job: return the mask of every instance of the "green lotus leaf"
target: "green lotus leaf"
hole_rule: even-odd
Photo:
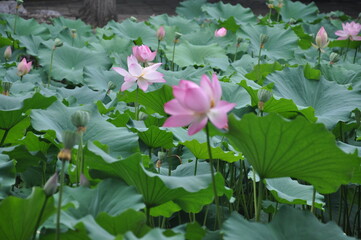
[[[85,48],[76,48],[65,43],[62,47],[57,48],[54,52],[54,57],[53,61],[51,77],[56,80],[60,81],[65,79],[75,84],[82,83],[83,81],[83,71],[84,67],[100,67],[104,69],[109,69],[111,63],[108,57],[105,52],[96,52],[92,50]],[[45,69],[48,73],[49,69],[51,56],[51,52],[52,52],[50,48],[43,48],[39,50],[39,62]]]
[[[204,66],[208,63],[206,58],[226,58],[226,56],[223,48],[222,48],[216,44],[212,44],[203,46],[194,45],[186,41],[184,41],[176,47],[174,62],[181,67],[185,67],[189,66],[198,65]],[[168,59],[172,59],[173,52],[172,48],[167,48],[165,52]]]
[[[280,13],[281,16],[283,21],[286,22],[290,21],[292,19],[297,20],[301,20],[304,22],[312,22],[318,18],[318,16],[317,15],[319,11],[315,3],[313,2],[307,5],[297,1],[295,2],[289,0],[285,0],[287,1],[284,1],[284,6],[281,8]]]
[[[184,34],[200,30],[200,26],[192,19],[192,20],[184,18],[180,16],[169,16],[166,14],[161,14],[163,15],[159,15],[151,17],[150,16],[149,22],[153,25],[158,26],[156,27],[163,26],[172,26],[176,32],[178,32],[182,34]]]
[[[298,47],[298,38],[294,32],[290,28],[286,30],[283,26],[277,25],[272,27],[250,24],[246,24],[248,25],[243,25],[240,31],[243,38],[250,40],[251,45],[251,49],[254,56],[258,56],[259,51],[261,42],[260,35],[264,34],[268,36],[268,41],[264,45],[261,54],[266,56],[272,60],[281,60],[279,59],[289,60],[294,57],[294,52]]]
[[[224,4],[223,2],[219,2],[217,3],[211,4],[209,3],[202,6],[202,11],[203,11],[210,17],[214,19],[224,21],[230,18],[230,17],[234,17],[237,24],[242,25],[246,23],[255,23],[256,19],[255,15],[252,12],[250,8],[245,8],[240,5],[240,4],[233,5],[229,4]]]
[[[327,81],[322,76],[319,81],[309,80],[304,77],[302,66],[297,68],[286,68],[281,72],[272,73],[267,79],[275,84],[273,91],[275,95],[287,99],[292,99],[294,103],[301,107],[313,107],[315,111],[315,115],[318,119],[318,121],[324,123],[329,128],[333,128],[338,121],[345,121],[349,120],[350,112],[356,108],[361,108],[361,97],[359,93],[355,91],[350,91],[334,82]]]
[[[181,144],[185,146],[193,153],[196,158],[201,159],[209,159],[209,157],[207,143],[200,143],[196,140],[195,139],[191,141],[182,142]],[[211,147],[213,159],[220,159],[230,163],[238,161],[244,158],[243,157],[243,156],[237,153],[231,152],[233,151],[225,151],[223,150],[219,147]]]
[[[146,131],[142,131],[138,130],[138,135],[141,140],[148,146],[152,148],[155,148],[162,147],[166,149],[170,149],[174,146],[173,141],[173,134],[164,130],[162,130],[155,126],[150,126]]]
[[[284,239],[303,240],[305,239],[320,240],[328,239],[333,240],[350,240],[355,238],[346,236],[336,224],[335,222],[330,222],[326,224],[321,222],[311,213],[288,207],[282,207],[280,210],[269,224],[250,222],[237,213],[233,213],[229,219],[223,224],[224,239],[229,240],[238,239],[240,235],[245,240],[252,240],[256,239],[261,240],[277,240]]]
[[[45,39],[48,39],[50,36],[48,29],[46,28],[44,24],[40,24],[34,19],[27,19],[27,20],[20,17],[17,17],[17,21],[16,26],[15,35],[20,36],[28,36],[32,35],[41,36]],[[15,15],[1,14],[0,19],[5,20],[7,23],[7,27],[6,25],[7,30],[13,33],[14,31]]]
[[[134,22],[128,19],[120,23],[118,23],[114,21],[110,21],[105,27],[106,28],[110,28],[117,36],[134,41],[140,38],[143,44],[147,45],[155,50],[157,46],[158,40],[156,36],[156,30],[153,29],[148,26],[143,22]]]
[[[9,157],[7,155],[1,154],[0,155],[0,200],[2,200],[9,194],[11,186],[15,183],[15,178],[16,174],[15,169],[15,165],[14,161],[9,161]]]
[[[146,225],[146,217],[144,213],[135,211],[134,209],[129,209],[116,216],[111,216],[104,212],[100,213],[96,218],[96,222],[103,228],[112,235],[116,236],[120,234],[124,234],[129,231],[130,231],[138,237],[144,236],[151,228]]]
[[[312,206],[313,187],[312,186],[300,184],[299,182],[290,178],[286,177],[287,178],[280,178],[266,179],[266,187],[272,194],[279,203],[294,204],[299,204]],[[316,193],[314,206],[321,209],[325,203],[323,201],[323,196],[318,193]]]
[[[135,186],[139,193],[143,195],[144,201],[147,207],[156,207],[169,201],[173,201],[182,208],[185,212],[199,212],[203,206],[213,201],[213,192],[211,178],[210,174],[206,174],[198,176],[185,176],[187,177],[165,176],[159,175],[148,171],[140,164],[141,158],[141,154],[135,154],[128,158],[123,160],[118,160],[112,157],[94,145],[90,143],[85,151],[87,163],[91,169],[101,171],[107,175],[121,178],[130,185]],[[229,194],[228,190],[224,187],[224,181],[222,175],[216,174],[215,176],[218,195]]]
[[[112,216],[117,216],[129,209],[139,210],[144,208],[141,195],[137,193],[133,186],[128,186],[119,180],[113,179],[106,179],[97,185],[96,188],[92,189],[80,187],[81,188],[72,188],[68,187],[64,188],[64,203],[75,201],[79,203],[78,208],[68,208],[66,212],[77,219],[90,215],[96,218],[101,213],[106,213]]]
[[[202,11],[202,7],[206,2],[206,0],[187,0],[179,3],[179,5],[176,9],[176,13],[179,15],[189,19],[201,18],[205,15],[204,14]]]
[[[31,116],[33,128],[39,131],[55,132],[58,140],[62,140],[62,133],[66,130],[76,130],[71,121],[71,115],[78,110],[83,110],[89,112],[90,116],[90,120],[87,126],[87,129],[84,135],[84,142],[91,141],[99,141],[100,143],[108,145],[110,155],[118,157],[125,157],[132,154],[138,150],[138,136],[125,128],[117,128],[100,115],[95,105],[87,105],[76,107],[67,107],[58,101],[57,101],[46,110],[39,110],[41,111],[33,110]]]
[[[317,191],[321,193],[331,193],[336,191],[341,184],[348,184],[351,180],[353,171],[359,168],[359,161],[357,156],[346,154],[336,146],[334,136],[321,124],[317,124],[311,123],[303,117],[299,117],[292,121],[288,121],[275,114],[271,114],[265,117],[258,117],[253,114],[247,114],[239,121],[232,115],[229,120],[229,131],[226,135],[230,140],[233,146],[238,148],[252,165],[261,178],[272,178],[291,177],[306,181],[314,185]]]
[[[93,90],[98,91],[106,91],[110,88],[109,87],[108,83],[111,81],[115,86],[115,87],[114,91],[118,91],[120,89],[121,83],[124,81],[117,81],[118,77],[119,79],[119,74],[113,70],[106,71],[101,68],[91,67],[85,67],[83,72],[84,76],[84,82],[87,86]]]
[[[0,202],[0,239],[5,240],[19,240],[30,239],[33,234],[36,223],[36,221],[39,217],[39,215],[46,198],[44,191],[40,188],[34,188],[31,194],[28,198],[24,199],[12,196],[6,198]],[[55,212],[53,196],[47,199],[43,214],[40,220],[40,226],[47,219]]]
[[[361,84],[361,70],[359,69],[359,65],[355,64],[329,65],[331,64],[321,64],[321,69],[320,69],[324,78],[330,81],[334,81],[338,83],[339,84],[346,85],[350,84],[353,88],[354,89],[360,90]]]

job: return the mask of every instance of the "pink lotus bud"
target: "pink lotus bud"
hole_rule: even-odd
[[[326,48],[329,42],[328,41],[328,37],[327,33],[324,28],[325,27],[321,27],[317,34],[315,39],[316,43],[316,46],[321,49],[325,48],[325,46]]]
[[[4,53],[4,57],[7,61],[8,60],[11,58],[12,54],[12,50],[10,46],[9,46],[5,49]]]
[[[140,62],[144,62],[142,63],[148,62],[154,60],[155,56],[156,56],[156,52],[152,52],[149,47],[145,45],[140,45],[142,46],[135,46],[132,48],[133,56]]]
[[[226,28],[223,27],[215,31],[215,34],[214,32],[215,37],[224,37],[227,33],[227,32]]]
[[[30,72],[32,64],[32,62],[27,62],[26,58],[23,58],[21,62],[19,63],[17,67],[18,71],[17,75],[21,77],[25,75]]]
[[[57,172],[52,176],[50,177],[44,186],[44,191],[46,195],[47,196],[49,197],[56,193],[58,185],[58,174]]]
[[[158,29],[156,34],[159,41],[163,40],[165,36],[165,30],[163,26],[160,26],[159,29]]]

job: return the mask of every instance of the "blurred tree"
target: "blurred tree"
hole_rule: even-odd
[[[95,26],[102,27],[107,24],[108,21],[116,19],[116,0],[83,0],[83,5],[79,12],[79,15],[81,19],[87,23],[92,25]]]

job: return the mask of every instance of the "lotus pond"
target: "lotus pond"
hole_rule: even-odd
[[[34,19],[26,20],[14,15],[0,15],[0,82],[0,240],[57,239],[90,239],[94,240],[147,239],[251,239],[277,240],[286,239],[355,239],[361,237],[361,141],[361,89],[360,18],[354,19],[339,11],[320,14],[316,5],[285,0],[268,1],[269,14],[257,17],[250,9],[237,5],[190,0],[179,3],[176,16],[157,15],[142,23],[133,18],[120,22],[112,21],[102,28],[95,29],[79,20],[60,18],[53,19],[52,24],[38,23]]]

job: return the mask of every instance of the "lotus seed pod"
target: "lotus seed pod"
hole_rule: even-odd
[[[63,44],[63,42],[58,38],[56,38],[54,42],[54,47],[61,47]]]
[[[181,33],[177,32],[175,32],[175,42],[178,42],[182,35]]]
[[[268,35],[264,34],[260,34],[260,47],[263,48],[264,48],[264,44],[268,41],[269,38]]]
[[[47,197],[49,197],[56,193],[58,185],[58,173],[56,172],[55,174],[51,176],[45,184],[44,187],[44,191]]]
[[[64,149],[71,150],[77,142],[78,141],[78,137],[76,133],[72,131],[65,131],[63,134],[63,141]]]
[[[11,82],[2,82],[2,86],[3,92],[2,94],[8,96],[10,95],[10,91],[12,84]]]
[[[129,19],[134,22],[137,22],[139,20],[135,17],[133,16],[132,15]]]
[[[329,59],[330,57],[330,64],[333,64],[339,61],[340,59],[340,55],[337,53],[333,52],[331,53]]]
[[[116,85],[111,81],[109,81],[108,84],[108,90],[114,90],[116,87]]]
[[[264,104],[272,97],[272,93],[269,91],[265,89],[261,89],[259,90],[257,95],[259,100],[258,105],[259,110],[263,111],[264,109]]]
[[[85,128],[88,123],[90,119],[90,116],[88,112],[80,110],[78,110],[71,116],[71,120],[74,126],[80,131],[85,131]]]
[[[11,46],[9,46],[5,49],[4,53],[4,57],[7,61],[8,60],[10,59],[12,55],[12,51]]]
[[[80,186],[88,188],[90,187],[90,183],[88,179],[87,179],[83,173],[81,173],[80,178]]]
[[[77,30],[75,29],[71,29],[70,32],[71,32],[71,36],[73,39],[77,37]]]

